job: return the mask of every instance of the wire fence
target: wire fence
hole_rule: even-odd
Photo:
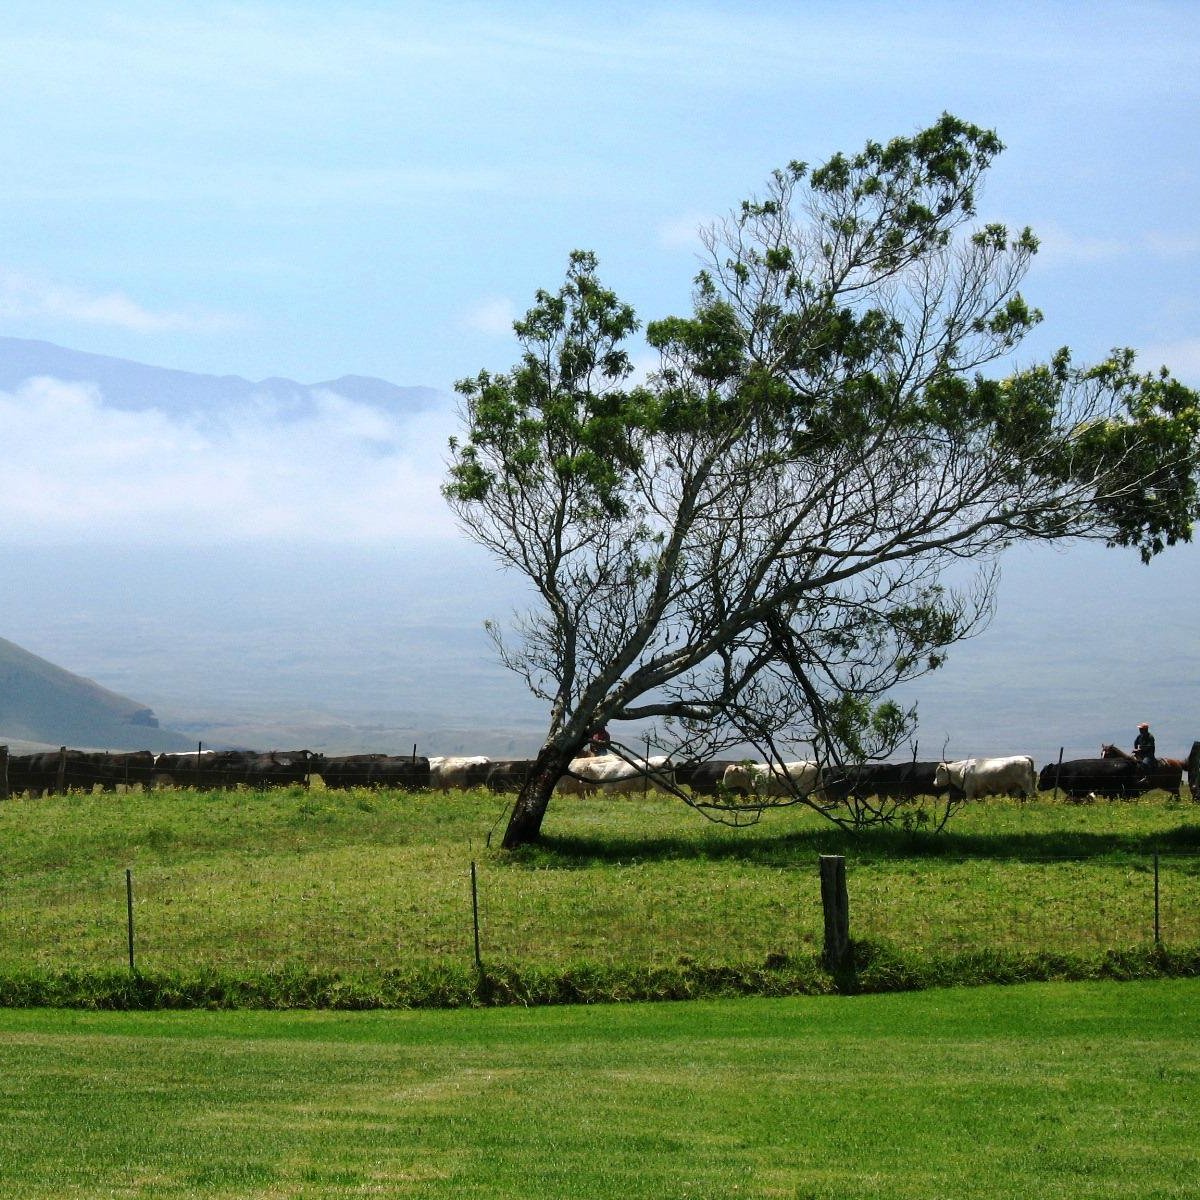
[[[895,877],[850,865],[848,871],[852,937],[887,940],[913,952],[957,952],[989,948],[1021,951],[1078,952],[1128,948],[1152,942],[1179,946],[1200,944],[1200,854],[1173,852],[1130,856],[1118,862],[1080,856],[1001,861],[970,859],[923,864],[922,887],[923,903],[896,912]]]
[[[374,971],[433,964],[482,962],[551,967],[576,962],[659,965],[688,959],[704,963],[752,962],[821,952],[824,928],[821,891],[816,864],[645,863],[589,869],[465,863],[461,869],[357,878],[348,873],[279,876],[269,860],[248,859],[236,873],[214,878],[203,865],[100,870],[67,889],[48,876],[43,885],[21,880],[18,906],[15,881],[0,881],[0,968],[107,968],[127,963],[141,970],[270,969],[296,965],[312,969]],[[936,954],[985,949],[1069,953],[1131,948],[1157,942],[1170,946],[1200,945],[1200,853],[1091,858],[921,860],[913,863],[847,863],[850,938],[888,942],[905,952]]]

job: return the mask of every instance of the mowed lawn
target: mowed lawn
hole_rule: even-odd
[[[351,1013],[0,1011],[0,1195],[32,1200],[69,1197],[768,1197],[1192,1197],[1200,1188],[1200,981],[1175,980],[1113,984],[1044,984],[875,996],[529,1009]]]

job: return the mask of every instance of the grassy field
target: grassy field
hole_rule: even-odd
[[[0,807],[0,972],[121,970],[127,964],[126,869],[133,879],[136,964],[141,972],[379,971],[454,967],[468,976],[475,964],[470,865],[476,863],[481,959],[491,969],[723,967],[814,960],[823,938],[816,859],[823,852],[847,856],[853,937],[924,958],[995,951],[1011,955],[1101,955],[1154,944],[1154,849],[1160,856],[1159,929],[1164,946],[1200,948],[1200,822],[1193,804],[1165,798],[1088,805],[993,801],[966,808],[941,837],[881,830],[850,836],[800,809],[776,812],[755,827],[736,831],[710,824],[667,797],[556,801],[547,820],[545,844],[513,856],[488,848],[489,834],[506,812],[505,801],[481,792],[437,796],[366,792],[334,793],[296,788],[266,794],[162,792],[14,800]]]
[[[0,1194],[31,1200],[104,1197],[377,1197],[822,1198],[1191,1197],[1200,1170],[1200,981],[1174,980],[1117,984],[1046,984],[878,996],[416,1013],[95,1013],[0,1010]]]

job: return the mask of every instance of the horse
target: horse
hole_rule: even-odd
[[[1154,770],[1144,774],[1147,791],[1161,789],[1175,796],[1179,795],[1183,774],[1187,767],[1187,763],[1179,759],[1156,756]],[[1102,744],[1100,757],[1106,759],[1118,759],[1131,762],[1137,762],[1134,755],[1113,744]]]

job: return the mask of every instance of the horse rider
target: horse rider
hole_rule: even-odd
[[[1133,749],[1134,758],[1148,775],[1155,770],[1155,756],[1156,752],[1155,739],[1149,728],[1148,723],[1143,722],[1138,725],[1138,732],[1134,740]]]
[[[600,726],[590,733],[588,745],[592,755],[597,756],[609,753],[611,744],[611,739],[606,727]]]

